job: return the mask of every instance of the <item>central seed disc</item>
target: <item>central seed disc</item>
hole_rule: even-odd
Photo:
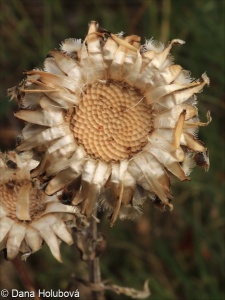
[[[152,130],[152,110],[150,105],[147,105],[144,96],[137,90],[132,88],[126,84],[114,81],[109,81],[105,83],[95,83],[87,86],[77,109],[71,120],[72,129],[75,137],[79,144],[82,144],[89,155],[107,162],[112,161],[116,161],[128,159],[141,150],[147,142],[147,136]]]
[[[17,222],[18,218],[16,214],[16,212],[18,208],[18,196],[21,189],[26,184],[30,181],[22,180],[19,182],[14,182],[14,181],[7,183],[9,184],[0,185],[0,198],[4,207],[7,209],[8,213],[8,217],[9,217]],[[42,200],[44,196],[45,195],[43,191],[35,189],[31,189],[29,195],[29,213],[32,221],[38,219],[45,209],[46,204],[42,201]]]

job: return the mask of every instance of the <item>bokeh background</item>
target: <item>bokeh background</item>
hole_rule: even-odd
[[[206,120],[206,112],[210,109],[213,119],[212,123],[207,127],[200,129],[199,138],[205,142],[209,149],[211,164],[209,172],[205,173],[203,169],[197,168],[191,173],[192,181],[187,183],[175,182],[173,186],[174,202],[175,209],[173,213],[159,211],[150,203],[146,203],[143,208],[143,216],[135,221],[118,221],[114,228],[110,228],[106,216],[102,215],[102,222],[99,227],[107,239],[107,246],[101,257],[102,280],[110,279],[115,284],[141,289],[144,281],[148,278],[152,296],[148,299],[161,300],[221,300],[225,298],[224,285],[224,169],[224,0],[216,0],[81,0],[1,0],[0,15],[1,28],[0,51],[0,73],[1,77],[0,96],[0,151],[14,149],[16,136],[23,125],[12,116],[17,106],[7,98],[6,89],[19,83],[23,77],[22,72],[37,67],[43,67],[42,63],[50,49],[59,47],[60,42],[66,38],[72,37],[84,39],[89,20],[97,20],[101,27],[115,33],[123,31],[127,34],[136,34],[143,37],[143,42],[151,37],[165,43],[174,38],[186,40],[185,46],[174,47],[172,51],[176,62],[191,71],[192,77],[197,78],[206,71],[211,80],[210,88],[205,88],[203,93],[198,96],[201,120]],[[19,264],[38,288],[49,290],[63,289],[80,287],[80,283],[75,281],[74,277],[88,278],[86,263],[80,262],[78,252],[75,247],[68,247],[62,244],[61,247],[64,264],[58,264],[50,254],[46,246],[40,251],[30,257],[26,263]],[[1,288],[14,288],[25,290],[18,269],[18,261],[14,263],[6,262],[1,252],[0,259]],[[120,296],[107,292],[106,300],[129,299],[124,296]]]

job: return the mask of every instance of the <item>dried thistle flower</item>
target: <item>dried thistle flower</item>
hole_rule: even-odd
[[[39,188],[37,179],[32,180],[30,176],[30,170],[37,166],[38,162],[31,158],[31,153],[25,152],[19,156],[12,151],[4,154],[0,152],[0,165],[1,169],[0,180],[0,250],[6,249],[7,259],[11,260],[15,258],[19,251],[25,253],[22,258],[26,259],[30,254],[39,250],[42,246],[44,240],[49,247],[53,256],[61,262],[60,250],[59,249],[60,241],[63,241],[70,245],[74,242],[69,229],[66,225],[66,222],[74,223],[74,216],[76,209],[71,206],[63,205],[58,199],[56,195],[52,196],[48,196]]]
[[[192,168],[196,163],[203,166],[207,169],[209,164],[207,149],[196,137],[199,126],[206,126],[212,119],[207,113],[208,120],[205,124],[199,121],[195,94],[201,92],[204,86],[210,84],[206,74],[202,75],[200,80],[193,80],[187,71],[179,65],[174,64],[170,54],[173,44],[183,45],[184,41],[177,39],[172,40],[166,47],[151,40],[141,45],[139,36],[133,35],[124,37],[122,33],[116,35],[99,28],[97,23],[92,20],[85,40],[67,39],[61,44],[61,51],[51,50],[44,64],[44,71],[35,69],[26,73],[27,77],[19,86],[8,90],[11,97],[19,100],[21,107],[15,116],[27,122],[22,134],[22,143],[16,148],[20,151],[35,150],[43,155],[40,163],[31,173],[33,177],[42,176],[49,181],[45,191],[49,196],[71,184],[75,184],[76,189],[72,204],[80,206],[83,213],[90,216],[96,204],[112,211],[111,226],[115,221],[118,215],[123,218],[136,216],[140,212],[139,208],[144,199],[150,199],[164,209],[166,206],[172,210],[170,184],[170,177],[175,176],[182,181],[189,180],[188,176]]]

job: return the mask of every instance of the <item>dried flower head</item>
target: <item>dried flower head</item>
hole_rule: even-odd
[[[199,80],[191,79],[189,73],[180,66],[173,63],[170,53],[172,46],[185,44],[181,39],[173,39],[167,47],[151,40],[141,45],[139,36],[133,35],[114,34],[99,28],[97,22],[91,21],[89,27],[89,31],[84,41],[76,39],[67,39],[61,45],[61,51],[51,50],[45,62],[44,71],[35,69],[26,73],[27,77],[19,86],[9,90],[11,97],[19,100],[21,107],[15,116],[27,122],[22,134],[23,142],[16,148],[20,151],[34,150],[42,154],[41,162],[31,173],[33,177],[42,176],[49,180],[45,191],[49,196],[71,184],[76,185],[72,204],[80,206],[83,213],[90,216],[96,203],[112,211],[111,224],[115,222],[118,215],[123,218],[136,216],[140,212],[139,207],[147,197],[163,208],[168,207],[172,210],[170,186],[170,177],[175,176],[183,181],[187,180],[192,167],[197,163],[207,168],[209,163],[206,146],[196,138],[198,127],[207,125],[211,119],[208,112],[208,120],[205,124],[199,121],[195,94],[201,92],[204,86],[210,84],[207,75],[203,74]]]
[[[42,246],[43,240],[47,243],[54,257],[59,261],[61,261],[59,246],[61,240],[70,245],[73,243],[72,237],[65,222],[73,222],[74,216],[76,209],[71,206],[63,205],[58,199],[56,195],[52,196],[47,196],[43,191],[39,189],[39,185],[37,180],[32,180],[30,176],[30,170],[37,166],[38,162],[30,158],[31,154],[25,152],[20,156],[13,152],[4,153],[0,153],[0,165],[1,169],[0,180],[0,250],[6,249],[7,257],[10,260],[15,258],[19,251],[26,254],[22,255],[24,259],[32,253],[38,251]]]

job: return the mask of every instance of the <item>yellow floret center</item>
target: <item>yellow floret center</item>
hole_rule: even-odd
[[[88,85],[82,94],[80,103],[73,114],[71,120],[71,127],[74,133],[75,138],[79,144],[83,145],[86,151],[89,155],[107,162],[112,161],[116,161],[128,159],[140,151],[146,144],[149,133],[153,130],[152,117],[152,109],[150,105],[147,105],[144,97],[139,90],[135,89],[124,83],[113,81],[98,82]]]

